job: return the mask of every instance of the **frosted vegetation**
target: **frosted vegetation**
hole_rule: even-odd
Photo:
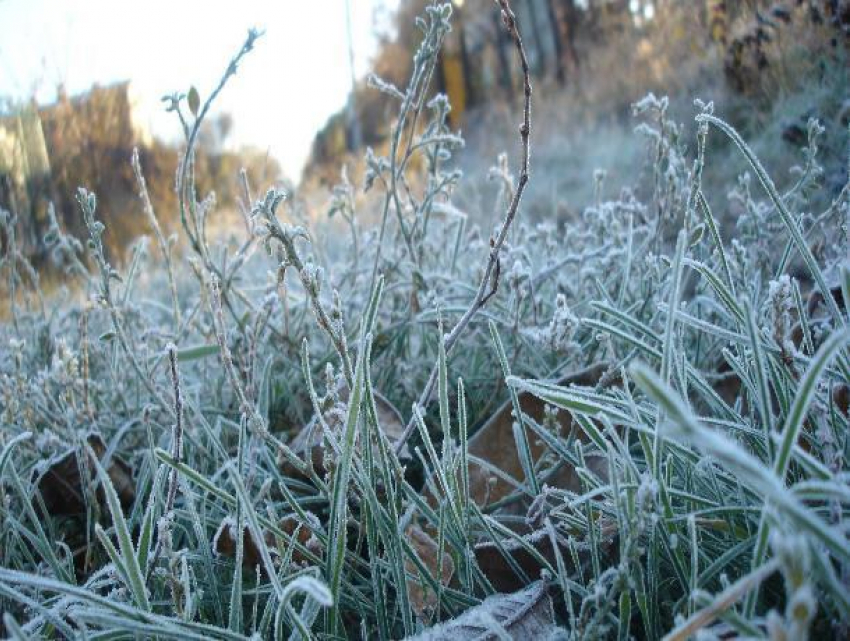
[[[452,161],[463,140],[447,126],[448,101],[428,93],[437,53],[450,24],[451,5],[435,5],[421,18],[422,39],[408,87],[373,84],[399,101],[387,155],[369,150],[366,185],[343,184],[335,191],[331,212],[345,222],[350,235],[335,243],[309,225],[284,193],[243,183],[244,234],[237,245],[208,243],[206,224],[215,199],[194,190],[192,148],[209,105],[256,42],[252,32],[207,100],[175,94],[169,107],[184,125],[188,147],[177,180],[185,253],[162,234],[145,193],[143,168],[133,161],[153,236],[119,273],[103,250],[96,195],[80,189],[77,199],[90,236],[84,246],[54,225],[46,241],[85,302],[41,297],[37,275],[15,247],[13,214],[2,212],[10,321],[0,329],[0,610],[10,638],[402,638],[715,638],[728,634],[775,639],[844,636],[850,619],[850,476],[847,471],[849,366],[848,184],[823,212],[807,206],[819,194],[818,122],[810,122],[796,182],[783,194],[739,135],[705,104],[695,103],[696,140],[687,140],[667,115],[667,100],[650,95],[633,108],[650,150],[645,200],[626,190],[615,200],[602,200],[604,173],[587,170],[599,196],[565,226],[523,220],[525,139],[492,169],[506,221],[482,230],[452,200],[462,176]],[[701,175],[717,147],[731,144],[750,169],[727,193],[703,193]],[[470,451],[475,430],[499,428],[508,436],[518,470]],[[360,228],[355,195],[362,187],[381,196],[380,225]],[[733,228],[721,230],[712,209],[725,209],[728,198],[744,212]],[[511,401],[493,424],[494,398]]]

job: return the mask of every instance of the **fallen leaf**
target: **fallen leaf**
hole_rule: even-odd
[[[513,433],[514,416],[512,403],[508,400],[493,415],[468,441],[468,454],[487,463],[512,479],[512,483],[471,459],[468,466],[470,497],[480,508],[509,497],[524,480],[524,473],[519,457]],[[505,554],[492,542],[483,542],[475,546],[474,552],[478,565],[496,589],[507,592],[518,589],[528,582],[515,572],[514,566],[518,566],[530,580],[538,578],[543,567],[538,557],[512,539],[507,538],[499,542]],[[541,517],[532,513],[541,509],[530,496],[501,506],[492,516],[496,518],[507,515],[526,517],[522,520],[511,519],[509,527],[530,547],[543,557],[554,567],[556,558],[550,537],[541,528]],[[583,492],[582,475],[571,465],[563,461],[546,479],[547,487],[579,493]],[[600,364],[561,378],[556,384],[563,386],[591,386],[596,384],[607,370],[607,365]],[[522,412],[539,424],[543,424],[546,412],[546,402],[524,391],[518,398]],[[607,458],[599,453],[586,453],[585,462],[588,471],[603,479],[607,478],[608,469]],[[573,421],[568,411],[558,409],[554,417],[563,432],[575,427],[578,431],[576,438],[587,443],[588,438]],[[528,440],[533,460],[537,462],[550,450],[533,432],[528,431]],[[558,544],[565,561],[569,563],[571,556],[565,540],[559,540]],[[438,501],[430,491],[426,491],[426,500],[435,508]],[[603,553],[607,553],[614,535],[602,540]],[[589,555],[581,555],[582,560]]]
[[[216,554],[230,558],[235,558],[237,542],[235,534],[237,527],[235,520],[227,516],[220,524],[212,542],[213,549]],[[242,538],[243,550],[242,565],[246,568],[253,568],[262,564],[259,548],[247,525],[243,527]],[[302,524],[294,517],[286,517],[279,522],[279,528],[292,537],[297,531],[297,539],[303,546],[309,546],[313,535],[311,530]],[[267,531],[263,531],[263,537],[266,545],[277,554],[283,554],[278,548],[274,533]],[[296,549],[292,555],[292,561],[297,564],[306,560],[302,553]]]
[[[719,364],[715,373],[715,380],[712,386],[714,390],[727,405],[734,407],[737,400],[741,393],[742,382],[726,359],[724,357]],[[746,403],[746,396],[742,400]]]
[[[87,510],[81,475],[81,462],[78,449],[73,448],[58,456],[51,459],[41,466],[35,483],[48,514],[65,516],[81,514]],[[107,473],[126,512],[131,507],[135,498],[135,487],[130,466],[114,454],[106,465]],[[102,459],[107,450],[106,446],[100,435],[91,433],[85,438],[98,458]],[[89,476],[88,483],[95,484],[92,461],[87,457]],[[98,487],[95,494],[100,505],[106,505],[102,489]],[[34,501],[35,509],[40,509],[39,501]]]
[[[468,610],[458,617],[428,629],[409,639],[417,641],[465,641],[469,639],[484,641],[497,640],[505,638],[518,639],[548,639],[559,630],[555,620],[552,600],[548,592],[549,585],[543,581],[537,581],[521,591],[509,594],[496,594],[489,597],[480,604]]]
[[[311,462],[313,468],[317,470],[324,470],[324,453],[325,445],[324,433],[318,417],[314,416],[307,425],[302,428],[289,444],[290,449],[300,458]],[[330,432],[338,439],[345,422],[347,406],[341,403],[324,412],[323,418]],[[284,461],[282,465],[284,474],[291,477],[296,477],[302,474],[289,462]]]
[[[514,416],[511,401],[506,401],[493,415],[468,441],[468,454],[482,460],[497,468],[520,484],[524,479],[524,472],[519,458],[513,433]],[[493,474],[485,467],[471,460],[468,467],[469,471],[470,497],[480,507],[507,497],[515,491],[515,485]],[[550,486],[578,492],[581,488],[580,479],[572,465],[562,465],[546,482]],[[560,379],[557,385],[594,385],[606,370],[606,365],[597,365]],[[546,402],[524,391],[518,397],[521,411],[539,423],[544,423]],[[528,439],[532,457],[536,463],[549,449],[530,431]],[[573,425],[572,419],[567,411],[558,409],[555,419],[566,431]],[[526,506],[517,503],[515,513],[524,513]]]
[[[443,550],[441,554],[437,544],[432,537],[416,525],[410,525],[405,533],[409,543],[432,577],[439,577],[440,582],[445,586],[449,584],[454,573],[454,564],[451,557]],[[426,583],[415,563],[407,557],[404,562],[406,572],[411,575],[420,577],[419,579],[407,578],[407,585],[412,607],[420,619],[426,623],[430,622],[438,603],[438,597]],[[441,555],[441,562],[437,557]]]
[[[288,446],[304,460],[311,460],[314,468],[318,470],[324,470],[324,432],[318,419],[315,415],[310,421],[295,437]],[[376,391],[374,395],[379,428],[385,434],[391,446],[395,444],[401,436],[405,427],[401,414],[385,397]],[[345,423],[347,411],[348,389],[344,388],[339,391],[340,403],[325,411],[324,420],[331,432],[338,438]],[[298,470],[287,463],[283,463],[283,471],[290,476],[299,476]],[[409,451],[406,444],[400,454],[400,458],[409,458]],[[377,457],[377,447],[374,453]]]
[[[832,396],[833,402],[837,408],[844,416],[848,416],[848,412],[850,411],[850,388],[846,385],[842,384],[837,386],[833,389]]]
[[[230,558],[235,558],[237,553],[237,546],[236,533],[237,525],[234,519],[227,516],[220,524],[213,539],[212,546],[216,554]],[[262,565],[259,549],[247,525],[243,526],[242,539],[243,550],[242,563],[243,567],[252,568],[258,565]],[[274,537],[268,533],[264,533],[265,543],[270,546],[274,544]]]
[[[810,319],[817,319],[822,315],[829,316],[829,307],[824,296],[820,290],[816,289],[811,289],[807,302],[807,314]],[[845,309],[845,302],[843,298],[843,293],[840,285],[834,285],[829,288],[829,293],[835,305],[842,311]]]

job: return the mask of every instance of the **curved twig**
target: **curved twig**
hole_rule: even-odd
[[[496,237],[490,240],[490,250],[484,273],[475,296],[469,307],[451,331],[443,337],[446,353],[450,352],[477,312],[494,296],[498,289],[500,268],[499,255],[511,226],[516,216],[523,193],[529,180],[531,115],[531,97],[532,91],[529,66],[524,46],[515,15],[508,0],[498,0],[503,23],[509,35],[514,41],[520,60],[523,77],[524,98],[523,121],[519,128],[521,140],[522,158],[517,187],[509,204],[505,218]],[[435,365],[416,405],[423,408],[429,402],[438,378],[438,365]],[[412,417],[395,445],[395,452],[399,454],[415,428],[416,422]]]

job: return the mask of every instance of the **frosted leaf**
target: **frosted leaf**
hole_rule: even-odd
[[[381,92],[400,100],[404,100],[405,96],[394,84],[383,79],[374,73],[370,73],[367,77],[367,85],[372,88],[376,89]]]
[[[766,319],[770,325],[771,334],[779,345],[784,349],[789,346],[794,352],[793,342],[786,347],[786,343],[790,343],[790,332],[792,324],[791,313],[795,305],[791,279],[787,274],[783,274],[776,280],[769,281],[767,298],[765,302]]]
[[[544,639],[549,638],[560,630],[555,622],[552,600],[548,593],[548,584],[539,580],[520,591],[510,594],[496,594],[487,598],[479,605],[468,610],[457,618],[425,630],[418,635],[408,638],[420,641],[464,641],[468,639],[492,640],[502,638],[525,639]]]
[[[554,314],[548,330],[549,334],[549,339],[553,348],[557,351],[568,350],[572,344],[572,340],[579,325],[579,320],[570,309],[563,294],[558,294],[556,298],[556,302]]]
[[[667,110],[669,103],[669,99],[665,96],[659,99],[653,92],[649,92],[647,95],[632,105],[632,113],[636,116],[648,112],[662,112]]]

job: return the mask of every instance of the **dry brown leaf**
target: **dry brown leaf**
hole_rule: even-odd
[[[221,523],[213,539],[212,546],[215,553],[230,558],[235,558],[237,542],[235,535],[237,526],[233,518],[227,517]],[[253,568],[258,565],[262,566],[261,555],[257,544],[247,525],[243,527],[243,552],[242,565],[246,568]],[[286,517],[279,522],[280,529],[291,536],[297,532],[297,539],[303,546],[309,546],[312,536],[311,530],[305,526],[299,528],[300,522],[293,517]],[[264,530],[263,537],[267,546],[272,550],[278,551],[274,534]],[[303,554],[297,549],[292,553],[292,562],[299,563],[306,560]]]
[[[733,407],[741,392],[742,381],[737,375],[729,364],[725,358],[718,365],[716,373],[716,380],[712,385],[713,389],[728,406]],[[746,404],[746,397],[743,399]]]
[[[293,452],[305,460],[310,459],[314,468],[318,470],[324,470],[324,434],[318,418],[314,416],[311,420],[295,437],[289,445]],[[394,445],[402,435],[405,425],[402,417],[398,410],[382,395],[376,391],[374,395],[379,426],[389,441],[390,445]],[[346,417],[347,407],[348,390],[344,388],[339,393],[341,402],[334,407],[326,411],[324,415],[325,422],[332,433],[338,437],[342,432]],[[285,463],[284,472],[291,476],[298,476],[299,472],[290,465]],[[406,444],[401,453],[402,458],[409,457],[409,451]]]
[[[524,480],[524,474],[515,443],[512,426],[515,421],[511,401],[506,401],[493,415],[469,440],[468,451],[470,455],[486,461],[520,483]],[[509,482],[494,475],[484,467],[472,461],[469,465],[470,498],[480,507],[511,495],[516,488]],[[580,479],[572,466],[562,465],[556,473],[546,481],[552,487],[575,491],[580,490]],[[558,385],[594,385],[606,370],[606,365],[597,365],[560,379]],[[518,399],[522,411],[539,423],[543,422],[546,403],[529,393],[520,393]],[[529,445],[535,463],[548,449],[534,434],[529,434]],[[568,412],[559,409],[555,420],[567,430],[572,424],[572,420]],[[524,513],[525,507],[518,504],[519,513]],[[586,440],[580,432],[579,438]]]
[[[511,495],[524,480],[524,472],[520,462],[513,433],[514,416],[511,401],[506,401],[468,442],[468,451],[471,457],[477,457],[515,480],[513,484],[495,475],[485,467],[471,460],[468,467],[469,473],[470,497],[480,508]],[[539,560],[525,548],[509,538],[499,542],[510,558],[506,557],[493,542],[483,543],[475,547],[476,562],[497,590],[508,592],[518,589],[527,583],[513,570],[512,563],[520,567],[531,581],[538,578],[543,567]],[[554,567],[556,558],[550,537],[541,529],[540,519],[530,518],[531,500],[525,499],[501,506],[493,516],[512,514],[527,517],[523,524],[512,521],[510,527]],[[573,466],[564,463],[545,481],[549,487],[578,493],[582,491],[581,477]],[[588,386],[596,384],[607,370],[607,365],[600,364],[562,378],[556,383],[565,386],[571,385]],[[521,393],[518,398],[522,411],[538,423],[544,423],[546,403],[529,393]],[[585,460],[588,470],[602,478],[607,478],[608,466],[606,457],[598,454],[587,454]],[[536,463],[549,449],[533,433],[529,433],[529,445],[533,459]],[[558,410],[555,418],[565,431],[571,429],[574,423],[568,411]],[[565,541],[559,541],[559,548],[566,562],[570,562],[571,556]],[[603,533],[603,553],[607,553],[614,538]],[[432,506],[436,506],[438,500],[427,490],[426,498]],[[585,443],[589,438],[580,430],[576,436]]]
[[[86,501],[82,482],[81,465],[78,449],[71,449],[48,461],[35,482],[48,514],[65,516],[81,514],[86,511]],[[135,487],[130,466],[114,454],[106,466],[106,470],[125,511],[131,507],[135,498]],[[101,435],[91,433],[85,438],[99,460],[102,459],[107,449]],[[93,463],[88,455],[89,482],[94,487],[95,482]],[[105,497],[101,488],[97,486],[96,497],[101,506],[106,506]],[[39,501],[34,501],[35,509],[40,509]]]
[[[842,384],[837,386],[833,389],[832,396],[833,402],[837,408],[844,416],[848,416],[848,412],[850,412],[850,388],[846,385]]]
[[[505,633],[512,639],[546,639],[552,637],[559,629],[555,621],[553,603],[548,591],[549,585],[542,581],[537,581],[520,591],[509,594],[496,594],[487,598],[479,605],[468,610],[458,617],[428,629],[408,639],[418,641],[466,641],[472,639],[483,641],[497,640],[503,638]]]
[[[823,294],[818,289],[812,289],[809,294],[807,302],[807,315],[809,319],[816,320],[820,318],[829,316],[829,307]],[[836,306],[843,311],[845,308],[842,289],[839,285],[835,285],[829,288],[829,294],[833,299]]]
[[[237,553],[237,543],[235,532],[237,525],[232,518],[228,517],[222,521],[213,539],[212,547],[216,554],[230,558],[235,558]],[[251,568],[261,564],[260,552],[248,527],[243,525],[242,541],[243,549],[242,565],[247,568]],[[265,533],[266,545],[274,545],[274,539],[270,534]]]
[[[416,525],[412,525],[407,528],[405,534],[412,548],[433,577],[439,576],[443,586],[448,585],[454,573],[454,563],[445,550],[441,552],[433,538]],[[438,597],[424,581],[419,570],[414,562],[408,558],[404,560],[405,571],[419,579],[407,578],[407,585],[411,604],[418,617],[427,624],[432,618],[438,603]],[[442,560],[437,560],[440,555]]]
[[[315,470],[324,470],[324,434],[319,420],[314,416],[311,420],[294,438],[289,445],[293,452],[302,459],[310,461]],[[346,406],[339,404],[324,412],[324,420],[331,433],[339,437],[345,422]],[[294,477],[300,476],[300,472],[287,462],[283,462],[283,470],[286,475]]]

